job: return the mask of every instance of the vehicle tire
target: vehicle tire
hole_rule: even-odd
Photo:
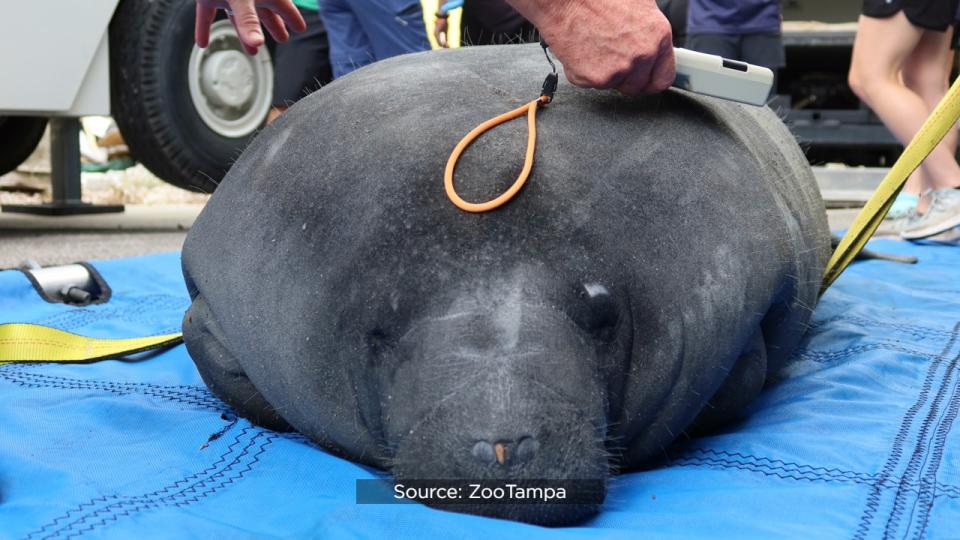
[[[109,31],[112,113],[132,155],[160,178],[181,188],[211,193],[248,142],[264,124],[273,97],[273,68],[268,48],[264,46],[255,58],[245,55],[228,20],[217,21],[212,29],[210,46],[200,50],[194,42],[195,0],[122,0],[111,22]]]
[[[15,169],[28,158],[37,146],[43,135],[48,119],[40,117],[0,116],[0,176]]]

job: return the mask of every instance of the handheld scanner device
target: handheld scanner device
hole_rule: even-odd
[[[773,74],[770,69],[734,60],[681,48],[674,48],[676,60],[676,78],[672,86],[678,88],[696,93],[723,99],[759,106],[766,105],[773,82]]]

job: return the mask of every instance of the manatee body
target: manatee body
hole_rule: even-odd
[[[365,68],[302,100],[256,138],[236,163],[196,222],[183,249],[183,268],[193,303],[184,321],[185,340],[204,379],[215,393],[249,419],[267,427],[298,430],[338,456],[388,470],[398,479],[607,479],[609,472],[647,464],[685,431],[714,427],[736,415],[791,356],[812,311],[830,246],[823,204],[803,155],[774,112],[672,91],[642,98],[561,86],[554,102],[539,112],[536,163],[529,182],[512,202],[488,214],[468,214],[454,207],[444,195],[442,173],[451,149],[469,129],[535,98],[548,68],[539,46],[469,48],[404,56]],[[468,201],[490,200],[513,182],[522,162],[526,125],[521,119],[492,131],[468,149],[456,172],[457,188]],[[596,513],[597,505],[502,504],[454,509],[544,524],[568,523]]]

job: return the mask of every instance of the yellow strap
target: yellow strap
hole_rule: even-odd
[[[879,226],[909,176],[935,148],[954,124],[960,119],[960,78],[952,86],[914,137],[861,211],[832,255],[825,272],[820,292],[821,296],[841,274],[863,248]]]
[[[13,362],[85,362],[126,356],[174,344],[182,340],[182,334],[178,333],[139,338],[121,339],[99,339],[82,336],[44,326],[29,324],[0,324],[0,365]]]

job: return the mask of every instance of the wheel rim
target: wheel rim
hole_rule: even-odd
[[[265,46],[253,57],[245,54],[232,24],[227,20],[221,20],[212,25],[209,45],[204,50],[194,45],[189,62],[189,91],[194,107],[205,124],[216,133],[229,138],[247,137],[262,125],[270,109],[273,95],[273,69],[270,57]]]

